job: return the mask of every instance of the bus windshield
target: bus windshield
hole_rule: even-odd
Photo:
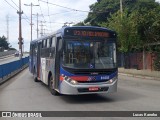
[[[94,41],[89,40],[87,41],[70,40],[66,40],[64,48],[62,58],[64,68],[65,67],[79,69],[111,69],[116,67],[116,50],[115,39],[114,41],[108,40],[96,41],[92,40]]]

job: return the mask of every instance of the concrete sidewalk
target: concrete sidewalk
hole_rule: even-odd
[[[130,69],[118,68],[118,74],[123,75],[132,76],[133,77],[137,77],[145,79],[147,79],[160,80],[160,71],[156,71],[146,70],[142,70]]]

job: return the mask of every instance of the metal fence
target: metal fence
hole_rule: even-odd
[[[118,67],[123,67],[129,69],[135,69],[142,70],[143,68],[144,67],[144,69],[147,69],[154,70],[154,64],[157,57],[157,54],[156,53],[152,53],[146,52],[144,56],[142,52],[137,52],[133,53],[118,53]],[[143,63],[143,57],[144,57],[144,64]],[[142,65],[146,65],[144,66]]]
[[[23,58],[20,60],[15,61],[8,63],[0,65],[0,81],[5,77],[9,75],[10,75],[16,71],[20,70],[23,66],[28,64],[29,60],[29,57],[25,57],[27,58]]]

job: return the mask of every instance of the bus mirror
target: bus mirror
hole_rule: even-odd
[[[62,48],[62,39],[59,39],[59,40],[58,44],[59,42],[58,47],[58,51],[60,52]]]

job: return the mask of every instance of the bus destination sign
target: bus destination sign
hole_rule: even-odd
[[[110,37],[110,34],[107,32],[103,31],[99,31],[85,30],[70,30],[72,29],[66,31],[66,35],[76,36],[89,37]]]
[[[82,30],[84,31],[78,30],[74,30],[73,33],[75,36],[81,36],[88,37],[86,36],[91,37],[109,37],[109,33],[105,32],[97,31],[86,31]]]

